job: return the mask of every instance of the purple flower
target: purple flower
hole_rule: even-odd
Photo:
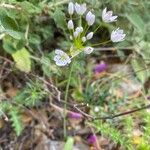
[[[106,70],[107,68],[107,67],[106,63],[102,61],[102,62],[94,67],[93,72],[96,73],[100,73]]]
[[[96,142],[96,135],[92,134],[88,136],[87,140],[89,144],[95,144]]]
[[[147,99],[150,100],[150,96],[147,96]]]
[[[81,119],[83,117],[82,114],[74,112],[69,112],[68,115],[69,118],[77,119]]]

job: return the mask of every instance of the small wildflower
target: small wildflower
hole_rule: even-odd
[[[83,27],[77,27],[76,30],[78,33],[82,33],[83,31]]]
[[[69,118],[77,119],[81,119],[83,117],[82,114],[74,112],[69,112],[68,115]]]
[[[85,42],[86,41],[86,37],[82,37],[82,42]]]
[[[74,25],[72,20],[69,20],[68,23],[68,29],[74,29]]]
[[[78,15],[83,15],[86,11],[86,4],[85,3],[80,5],[81,4],[75,3],[75,9]]]
[[[75,31],[73,34],[75,38],[77,38],[79,34],[79,32]]]
[[[88,40],[89,40],[93,38],[93,34],[95,33],[91,32],[89,33],[88,33],[86,37],[87,39]]]
[[[56,65],[60,66],[64,66],[70,63],[71,61],[70,57],[64,52],[62,50],[58,49],[56,49],[55,52],[56,55],[54,56],[54,60],[56,63]]]
[[[113,11],[107,11],[107,8],[105,8],[102,12],[102,20],[105,22],[110,23],[108,22],[113,22],[117,21],[117,17],[119,16],[113,16]]]
[[[91,26],[94,24],[95,20],[95,15],[91,13],[93,12],[89,11],[86,16],[86,20],[88,25]]]
[[[107,66],[105,62],[103,61],[101,61],[101,63],[95,66],[93,70],[94,73],[100,73],[106,70],[107,68]]]
[[[71,15],[73,15],[74,11],[74,5],[71,1],[68,6],[68,13]]]
[[[96,135],[92,134],[88,136],[87,140],[89,144],[95,144],[96,142]]]
[[[150,96],[147,96],[147,99],[150,100]]]
[[[98,110],[100,110],[98,106],[97,105],[94,109],[94,113],[95,111],[96,113],[100,111]]]
[[[89,54],[93,52],[94,48],[87,46],[89,47],[85,47],[84,49],[84,52],[85,54]]]
[[[126,34],[123,33],[123,30],[120,30],[119,28],[117,29],[112,31],[111,36],[111,40],[114,42],[118,42],[123,41],[126,35]]]

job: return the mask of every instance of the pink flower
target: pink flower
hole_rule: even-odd
[[[94,144],[96,143],[96,135],[92,134],[90,135],[89,135],[87,139],[88,143],[93,145]]]
[[[102,62],[94,67],[93,72],[96,73],[100,73],[106,70],[107,68],[107,67],[106,63],[102,61]]]
[[[82,114],[74,112],[69,112],[68,115],[69,118],[78,119],[80,119],[84,116]]]

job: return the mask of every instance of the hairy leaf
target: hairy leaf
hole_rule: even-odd
[[[31,68],[31,63],[30,54],[25,48],[21,48],[23,49],[16,51],[18,52],[13,53],[12,56],[14,60],[16,63],[16,67],[22,71],[24,72],[28,72],[26,73],[30,72]]]

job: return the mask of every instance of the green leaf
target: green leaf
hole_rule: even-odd
[[[16,39],[19,39],[17,40],[21,39],[22,35],[22,33],[16,31],[10,30],[5,30],[5,33]]]
[[[52,16],[58,28],[62,28],[60,29],[65,30],[67,27],[66,19],[65,15],[62,10],[61,10],[58,8],[57,7],[53,15]]]
[[[0,21],[2,26],[7,30],[13,30],[17,31],[18,29],[18,25],[16,21],[14,21],[16,20],[6,15],[0,15]]]
[[[21,119],[19,115],[18,109],[14,107],[13,107],[9,110],[9,114],[11,118],[10,120],[12,121],[12,126],[13,126],[15,131],[18,137],[20,135],[23,129]]]
[[[12,56],[14,60],[16,63],[16,67],[22,71],[27,73],[30,72],[31,68],[31,63],[30,54],[25,48],[21,48],[23,49],[16,51],[18,52],[13,53]]]
[[[10,54],[12,54],[16,52],[16,49],[13,43],[10,39],[4,39],[3,42],[3,47],[6,52]]]
[[[14,19],[6,15],[0,15],[0,32],[2,32],[9,35],[14,38],[17,39],[22,39],[20,38],[24,35],[22,33],[18,32],[18,25]]]
[[[149,75],[149,70],[148,72],[147,67],[144,61],[140,58],[136,59],[132,59],[131,63],[137,77],[140,81],[144,84],[147,79],[148,79]]]
[[[67,141],[64,147],[64,150],[72,150],[73,149],[74,139],[72,137],[68,137]]]
[[[136,28],[142,32],[144,32],[144,29],[145,25],[142,18],[138,15],[133,13],[129,14],[127,14],[127,19],[136,27],[138,27]]]
[[[22,8],[23,10],[24,8],[24,11],[30,14],[34,14],[41,13],[41,9],[37,7],[30,2],[24,1],[25,2],[21,2],[20,4]]]

